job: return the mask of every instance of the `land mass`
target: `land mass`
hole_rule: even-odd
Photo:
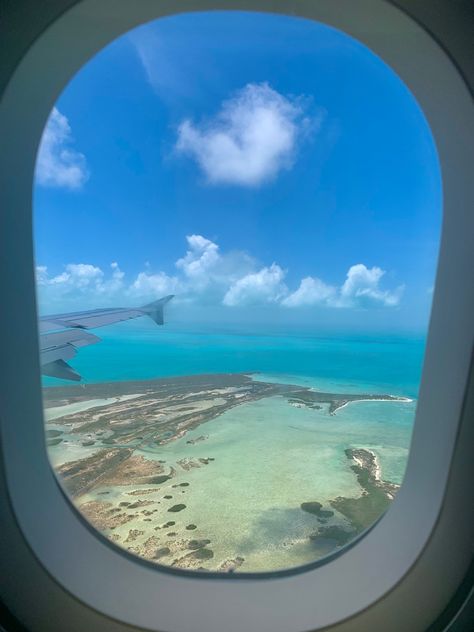
[[[218,374],[187,376],[141,381],[113,382],[78,386],[52,387],[44,389],[44,403],[48,419],[48,410],[70,407],[75,411],[61,416],[61,424],[69,427],[72,432],[80,434],[88,446],[118,446],[144,449],[164,445],[181,437],[201,424],[212,420],[231,408],[267,397],[282,396],[293,406],[319,409],[326,405],[329,414],[333,415],[339,409],[350,403],[361,401],[411,401],[406,398],[387,394],[347,394],[322,392],[294,385],[273,383],[255,380],[248,374]],[[48,441],[52,446],[61,442],[60,435],[49,435]],[[99,403],[95,406],[88,406],[95,401]]]
[[[324,509],[322,504],[317,501],[302,502],[301,509],[318,517],[319,524],[317,530],[308,537],[316,544],[327,544],[327,539],[333,548],[337,548],[347,543],[373,524],[388,508],[400,486],[383,480],[377,458],[373,451],[363,448],[347,448],[344,453],[351,464],[351,469],[355,474],[361,490],[360,496],[353,498],[340,496],[328,502],[332,510]],[[332,518],[335,514],[334,510],[346,518],[346,525],[336,524],[327,525],[328,519]]]
[[[322,410],[332,416],[342,407],[358,401],[411,401],[394,395],[330,393],[294,385],[259,381],[250,374],[219,374],[180,377],[141,381],[117,382],[48,388],[43,391],[47,422],[46,438],[49,449],[63,456],[56,468],[60,481],[85,517],[108,538],[132,552],[153,562],[186,568],[231,572],[245,569],[245,557],[238,555],[224,559],[215,559],[210,535],[189,520],[186,497],[193,489],[183,477],[191,476],[194,468],[211,467],[215,457],[206,453],[208,434],[194,435],[186,441],[192,453],[169,464],[159,457],[167,445],[235,407],[269,397],[282,397],[293,407]],[[326,502],[326,508],[318,500],[310,499],[301,505],[301,510],[314,516],[316,530],[306,536],[314,547],[316,558],[342,545],[366,528],[387,508],[397,489],[396,485],[382,480],[376,455],[368,449],[348,448],[345,452],[360,489],[360,496],[352,498],[338,497]]]

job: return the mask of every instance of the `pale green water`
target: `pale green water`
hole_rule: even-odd
[[[383,479],[401,484],[405,469],[414,417],[424,346],[424,340],[411,338],[350,338],[325,339],[308,336],[187,333],[175,332],[168,334],[144,331],[141,336],[115,335],[78,355],[77,366],[88,380],[138,379],[179,374],[260,371],[253,379],[295,384],[326,392],[391,394],[413,398],[412,402],[354,402],[329,416],[328,411],[293,407],[284,398],[274,397],[238,406],[155,451],[135,452],[146,457],[166,460],[166,467],[173,466],[177,475],[156,492],[145,497],[158,503],[150,528],[157,522],[175,521],[178,538],[208,538],[215,558],[204,567],[216,568],[219,561],[240,556],[246,559],[241,571],[259,571],[286,568],[310,562],[333,549],[323,550],[307,537],[318,528],[316,517],[301,510],[301,502],[318,501],[328,508],[328,501],[339,496],[359,497],[361,490],[343,450],[352,447],[370,448],[379,457]],[[78,438],[66,433],[69,444],[48,448],[53,465],[91,455],[97,448],[74,445]],[[128,492],[141,486],[109,488],[110,495],[98,495],[97,490],[85,495],[80,501],[97,500],[131,501]],[[185,472],[176,462],[184,458],[209,458],[216,460]],[[187,508],[176,514],[167,513],[168,506],[182,501]],[[113,531],[125,540],[131,524],[126,524]],[[326,525],[345,523],[345,518],[336,512]],[[207,439],[192,445],[186,441],[207,434]],[[141,542],[162,532],[150,530],[142,537]],[[185,493],[171,485],[188,481]],[[184,526],[194,523],[198,528],[190,533]],[[173,496],[172,500],[163,500],[165,493]]]
[[[338,496],[358,497],[361,490],[344,452],[347,447],[369,447],[380,456],[383,478],[401,483],[406,462],[415,403],[363,402],[348,405],[331,417],[326,411],[292,407],[283,397],[273,397],[239,406],[230,410],[153,453],[143,453],[146,458],[166,459],[166,466],[175,466],[177,474],[155,499],[167,493],[174,495],[168,503],[184,502],[187,508],[174,516],[166,512],[163,499],[158,520],[165,521],[171,518],[177,522],[172,530],[181,531],[189,523],[195,523],[199,528],[191,533],[194,538],[209,538],[216,559],[245,557],[243,571],[273,570],[308,563],[322,554],[307,537],[319,526],[315,517],[301,510],[300,503],[316,500],[328,507],[328,501]],[[199,468],[183,471],[176,461],[190,457],[195,459],[212,457],[216,460]],[[129,500],[125,495],[129,489],[115,489],[114,499]],[[185,495],[170,485],[188,481]],[[337,512],[328,524],[341,524],[346,520]],[[186,441],[206,434],[209,438],[190,446]],[[114,531],[125,536],[130,526],[126,525]],[[106,499],[93,493],[84,499]]]

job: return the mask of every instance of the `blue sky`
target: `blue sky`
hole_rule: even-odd
[[[219,12],[176,16],[145,25],[119,38],[96,56],[73,78],[59,99],[47,125],[39,154],[34,192],[36,256],[40,305],[43,312],[115,305],[140,304],[171,292],[177,294],[172,312],[177,319],[268,320],[350,328],[421,329],[426,325],[431,299],[441,223],[441,184],[435,146],[422,112],[403,82],[378,58],[360,43],[333,29],[309,21],[270,15]]]

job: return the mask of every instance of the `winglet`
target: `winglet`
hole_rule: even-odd
[[[168,295],[166,296],[146,305],[139,308],[142,313],[148,315],[156,324],[160,325],[164,325],[164,318],[163,309],[166,304],[175,296],[173,295]]]
[[[41,322],[45,333],[41,332],[40,340],[41,348],[40,356],[42,373],[49,376],[69,380],[80,381],[81,377],[66,361],[74,357],[79,348],[99,342],[100,338],[83,330],[102,326],[147,315],[158,325],[164,325],[163,308],[174,296],[169,295],[138,308],[109,308],[44,317]]]
[[[61,359],[58,359],[54,361],[43,365],[42,368],[42,373],[48,376],[67,380],[80,381],[81,377],[77,372],[73,370],[71,366]]]

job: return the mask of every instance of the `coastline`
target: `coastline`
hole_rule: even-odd
[[[399,396],[390,395],[391,400],[387,397],[381,397],[379,398],[375,396],[370,398],[359,398],[351,400],[346,401],[342,403],[334,410],[329,414],[335,414],[337,410],[341,410],[342,409],[350,404],[354,404],[360,402],[384,402],[395,401],[403,403],[412,403],[414,400],[411,398]]]
[[[114,543],[155,563],[187,568],[239,572],[291,567],[317,559],[342,546],[364,529],[360,517],[369,502],[372,514],[385,511],[397,487],[383,480],[380,460],[370,446],[359,448],[341,445],[327,450],[320,433],[338,433],[339,421],[328,425],[332,408],[367,399],[367,394],[322,393],[290,384],[267,383],[254,380],[247,373],[191,376],[153,380],[60,387],[45,393],[50,410],[61,403],[69,414],[46,423],[50,457],[60,481],[86,519]],[[68,406],[107,400],[107,404],[72,412]],[[314,435],[293,432],[294,424]],[[381,401],[404,401],[389,394]],[[379,401],[383,396],[371,394],[368,401]],[[309,503],[316,514],[301,509]]]

